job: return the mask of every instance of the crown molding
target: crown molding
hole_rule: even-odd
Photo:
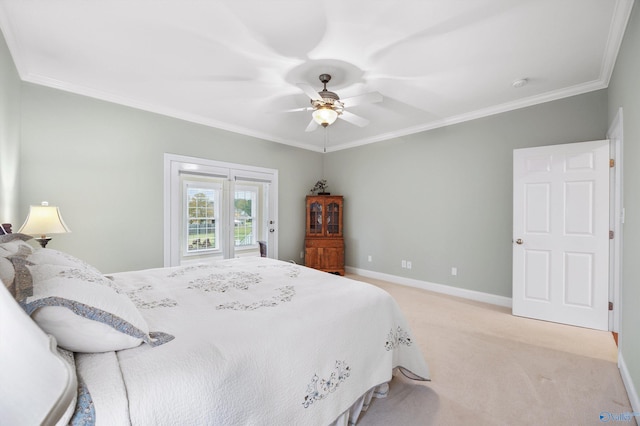
[[[601,75],[600,79],[604,82],[607,87],[612,76],[619,51],[621,47],[634,3],[634,0],[617,0],[615,10],[609,27],[610,29],[606,45],[601,71]]]
[[[452,125],[487,117],[532,106],[578,95],[602,89],[608,87],[602,79],[598,79],[593,81],[530,97],[477,110],[431,122],[379,135],[373,138],[364,139],[340,145],[332,149],[335,151],[342,150],[410,135]]]
[[[321,151],[322,149],[314,146],[284,139],[251,130],[244,127],[232,125],[195,114],[191,114],[175,109],[164,106],[141,102],[128,97],[106,92],[83,86],[66,82],[37,74],[29,73],[22,77],[23,81],[91,98],[124,106],[181,120],[243,135],[255,138],[287,145],[303,149]]]
[[[28,74],[23,77],[23,81],[56,89],[104,101],[174,118],[272,142],[284,144],[298,148],[322,153],[325,148],[276,137],[239,126],[235,126],[198,115],[185,113],[171,108],[140,102],[126,97],[89,88],[34,74]],[[327,148],[326,153],[333,152],[406,136],[494,115],[602,89],[608,87],[601,78],[594,81],[531,97],[482,109],[451,117],[379,135],[375,137],[363,139]]]

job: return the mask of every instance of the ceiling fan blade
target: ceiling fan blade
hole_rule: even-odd
[[[318,126],[317,122],[316,121],[312,119],[309,124],[305,130],[305,132],[311,132],[316,130]]]
[[[287,113],[290,112],[295,112],[306,111],[310,111],[314,109],[313,107],[301,107],[303,108],[298,108],[282,111]]]
[[[369,124],[369,120],[366,119],[354,114],[347,111],[343,111],[342,114],[340,114],[338,118],[340,118],[350,123],[360,127],[363,127]]]
[[[302,89],[304,93],[312,99],[312,100],[323,101],[323,99],[315,89],[308,85],[307,84],[299,83],[298,86]]]
[[[381,102],[383,100],[383,96],[378,92],[372,92],[344,99],[342,101],[346,108],[362,104]]]

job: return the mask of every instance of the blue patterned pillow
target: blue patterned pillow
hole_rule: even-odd
[[[19,300],[32,294],[32,285],[30,277],[25,267],[25,263],[26,257],[32,254],[34,249],[30,244],[26,243],[32,237],[22,234],[8,234],[10,235],[0,236],[0,279],[15,299]]]

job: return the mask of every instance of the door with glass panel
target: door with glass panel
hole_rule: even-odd
[[[234,196],[233,203],[233,248],[235,257],[247,255],[254,255],[260,252],[260,242],[263,242],[267,248],[267,256],[269,246],[268,242],[270,233],[269,222],[274,222],[269,217],[269,182],[264,182],[238,179],[234,183],[234,187],[233,192]]]
[[[182,239],[182,263],[202,260],[202,258],[225,258],[260,255],[260,241],[268,247],[269,222],[268,197],[270,185],[266,182],[244,181],[240,180],[232,181],[215,177],[183,175],[183,195],[184,199]]]
[[[165,267],[204,261],[213,258],[225,259],[243,256],[261,256],[260,246],[266,247],[267,257],[277,258],[277,170],[247,166],[169,154],[165,154]]]

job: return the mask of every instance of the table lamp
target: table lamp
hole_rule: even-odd
[[[40,235],[40,238],[34,238],[44,249],[51,238],[46,236],[49,234],[66,233],[71,232],[65,223],[62,218],[58,207],[51,206],[45,201],[39,206],[30,206],[29,214],[25,222],[17,232],[30,235]]]

